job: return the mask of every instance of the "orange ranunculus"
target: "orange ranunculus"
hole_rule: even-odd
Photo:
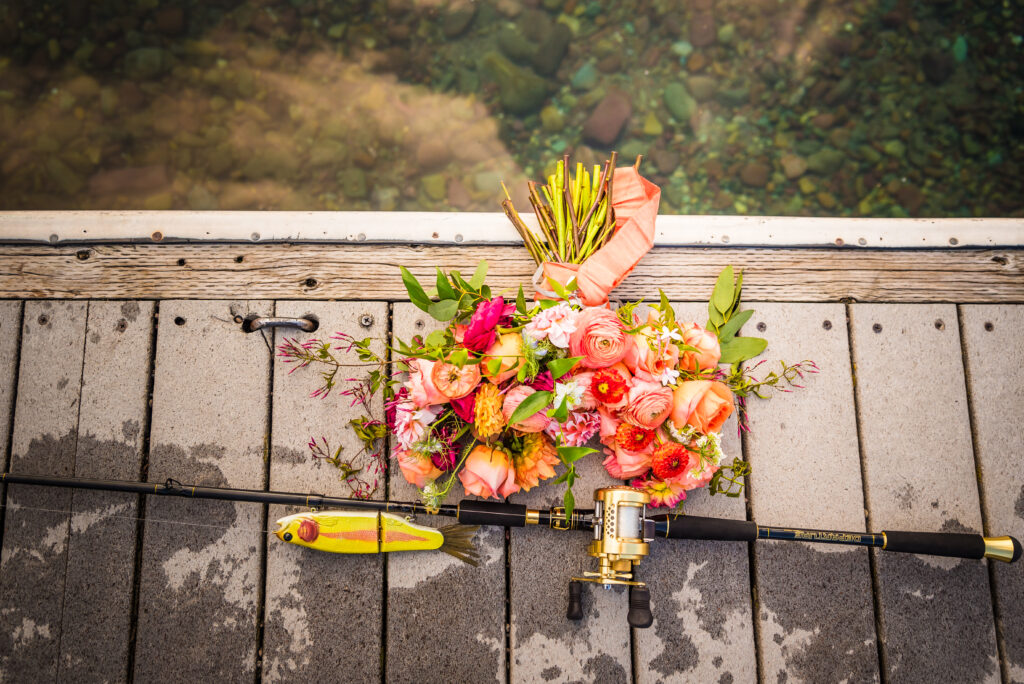
[[[624,326],[616,313],[601,307],[586,307],[580,314],[576,323],[576,328],[570,337],[569,349],[572,357],[581,357],[582,366],[593,369],[605,368],[619,362],[622,358],[630,341]]]
[[[627,422],[645,429],[652,430],[661,425],[669,415],[673,406],[673,395],[670,389],[655,382],[647,382],[635,379],[628,393],[626,406],[620,413],[620,417]]]
[[[734,403],[732,393],[726,385],[716,381],[702,380],[682,382],[676,388],[673,398],[672,420],[677,430],[687,423],[704,434],[718,431],[734,410]]]
[[[657,338],[663,325],[656,312],[650,312],[645,326],[631,336],[623,361],[633,374],[645,380],[656,380],[667,369],[675,369],[679,359],[679,349],[675,344],[668,342],[660,343]]]
[[[603,450],[606,455],[603,464],[607,471],[613,478],[625,480],[642,475],[651,467],[653,449],[653,445],[649,445],[646,449],[635,452],[622,449],[617,446]]]
[[[482,372],[488,380],[495,384],[499,384],[515,376],[523,360],[522,343],[522,338],[519,333],[507,333],[499,336],[492,346],[488,348],[483,358],[481,365]],[[496,374],[492,374],[489,370],[490,361],[495,358],[500,359],[500,366]]]
[[[458,476],[465,488],[466,493],[486,498],[491,497],[498,499],[504,498],[520,490],[515,481],[515,470],[508,454],[499,448],[482,445],[477,445],[466,459],[463,467]]]
[[[411,450],[399,450],[395,456],[403,475],[408,482],[421,489],[428,483],[434,481],[443,472],[435,467],[430,457]]]
[[[702,369],[708,369],[717,365],[721,355],[720,345],[717,335],[694,322],[679,324],[683,344],[696,348],[697,351],[683,351],[680,357],[679,366],[682,370],[696,371],[698,367]]]
[[[409,379],[410,399],[417,408],[424,408],[431,405],[446,403],[449,401],[449,397],[442,393],[435,384],[432,376],[434,368],[437,362],[424,359],[414,358],[408,360],[409,372]]]

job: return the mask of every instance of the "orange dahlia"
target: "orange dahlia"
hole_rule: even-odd
[[[476,394],[474,410],[474,425],[477,436],[484,441],[500,433],[505,425],[505,419],[502,411],[503,397],[495,385],[488,383],[481,383],[480,387]]]
[[[523,436],[522,441],[522,451],[513,455],[513,461],[515,472],[515,480],[524,492],[538,485],[540,480],[553,477],[555,473],[553,466],[559,462],[555,446],[544,433],[531,433]]]
[[[613,369],[604,369],[593,373],[590,389],[595,398],[606,404],[615,404],[621,401],[628,390],[628,385],[620,373]]]
[[[615,436],[615,441],[619,448],[627,451],[636,452],[644,450],[650,445],[654,438],[655,434],[654,430],[645,429],[625,422],[621,422],[616,429]]]

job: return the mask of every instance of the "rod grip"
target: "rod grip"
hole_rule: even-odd
[[[890,551],[972,559],[980,559],[986,557],[1013,563],[1021,557],[1021,543],[1012,537],[988,538],[978,534],[960,533],[939,533],[892,531],[885,530],[885,550]]]
[[[647,628],[651,626],[653,622],[653,616],[650,606],[650,593],[648,587],[631,586],[629,593],[629,609],[627,615],[627,622],[631,627],[640,628]]]
[[[567,611],[567,619],[577,621],[583,619],[582,602],[582,582],[573,580],[569,582],[569,597]]]
[[[757,525],[752,521],[669,514],[653,517],[659,528],[663,523],[667,528],[664,535],[669,538],[729,541],[755,541],[757,537]]]
[[[521,505],[490,501],[483,501],[464,499],[459,503],[457,519],[460,523],[470,525],[520,527],[525,525],[527,506]]]

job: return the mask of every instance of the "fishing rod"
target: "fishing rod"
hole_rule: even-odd
[[[647,515],[648,493],[626,486],[611,486],[594,491],[594,509],[576,509],[569,513],[561,506],[543,510],[505,502],[464,499],[457,504],[429,508],[418,502],[380,501],[320,495],[181,484],[175,479],[154,483],[3,473],[0,482],[8,483],[123,492],[149,495],[303,506],[312,510],[278,519],[275,535],[285,542],[324,551],[349,554],[439,549],[476,567],[479,557],[472,543],[473,534],[481,525],[519,527],[536,524],[558,530],[580,530],[594,533],[587,553],[598,560],[598,570],[570,579],[568,619],[582,619],[582,582],[590,582],[609,587],[618,585],[630,587],[628,622],[633,627],[648,627],[653,622],[649,591],[644,583],[634,579],[634,568],[649,552],[649,544],[658,538],[750,542],[761,540],[798,541],[871,547],[889,551],[972,559],[986,558],[1015,563],[1023,553],[1020,542],[1012,536],[986,537],[979,534],[890,531],[868,533],[762,526],[752,521],[671,514]],[[456,518],[457,524],[437,529],[413,523],[409,517],[419,514]],[[341,507],[349,510],[320,510],[326,507]]]

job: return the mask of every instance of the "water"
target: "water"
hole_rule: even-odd
[[[877,216],[1021,216],[1024,191],[1023,9],[1013,2],[755,0],[611,2],[592,0],[454,0],[194,2],[71,0],[50,6],[10,0],[0,4],[0,209],[91,209],[498,210],[503,179],[524,209],[523,185],[564,152],[588,163],[604,160],[613,146],[625,160],[645,154],[642,170],[664,188],[664,213]]]

